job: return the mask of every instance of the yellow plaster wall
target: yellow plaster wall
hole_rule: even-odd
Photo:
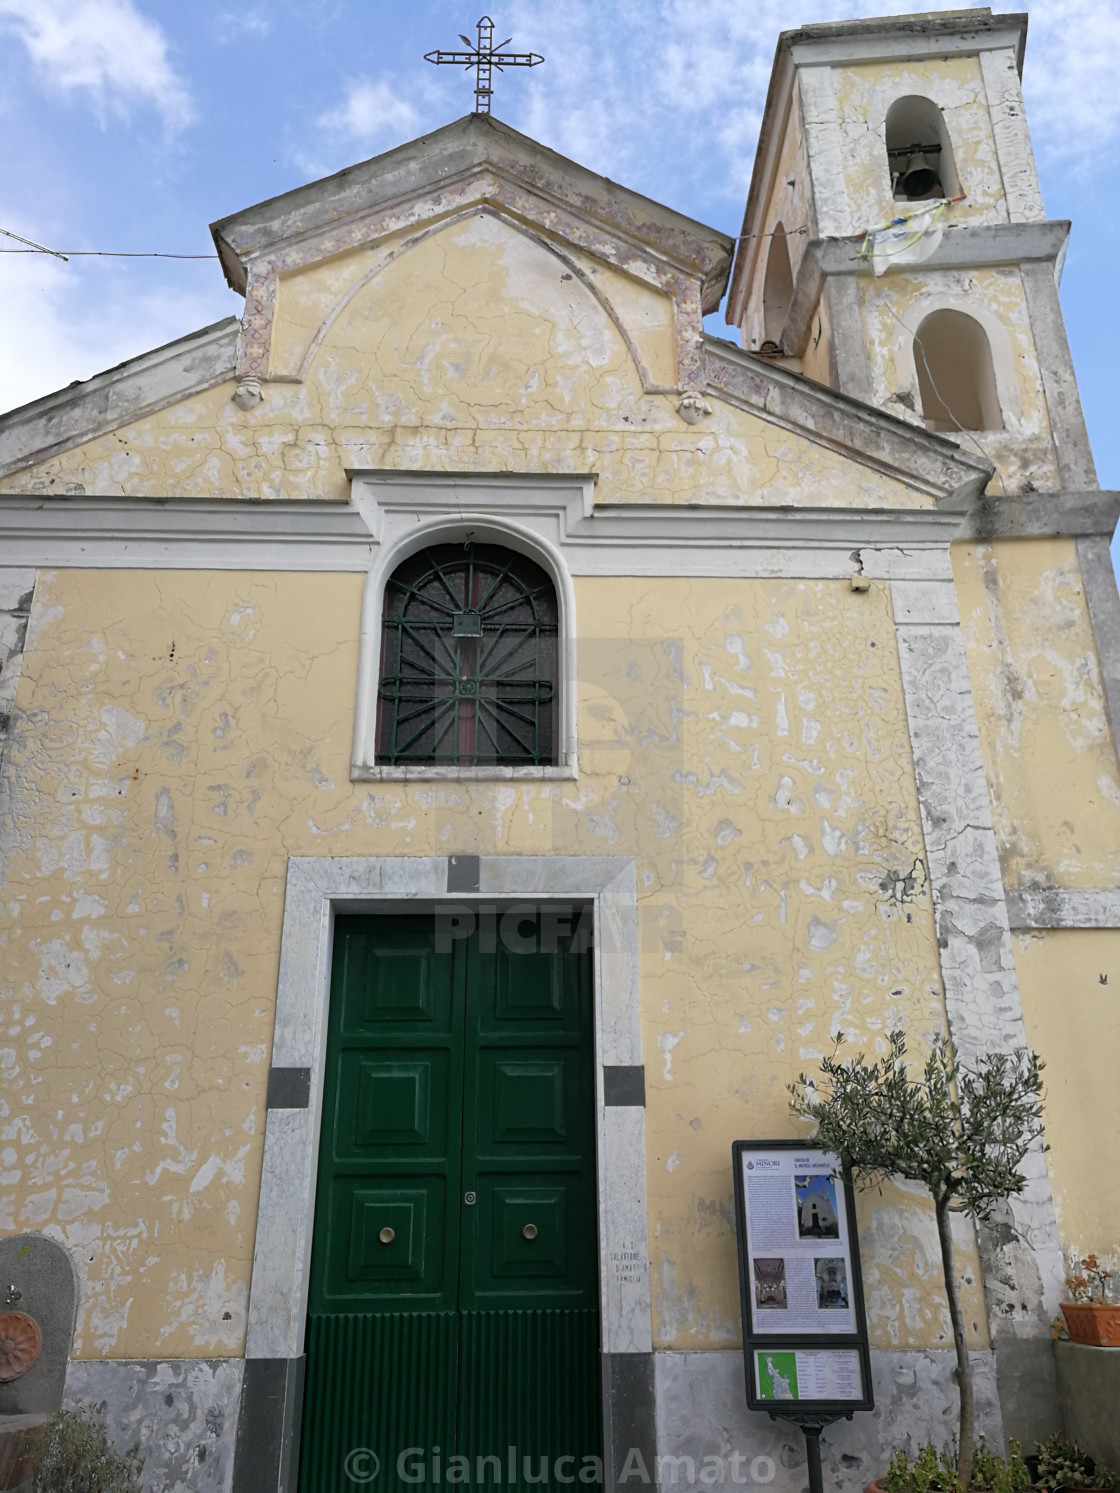
[[[597,472],[599,501],[927,507],[927,496],[827,448],[711,397],[713,412],[699,428],[687,426],[676,412],[676,395],[646,394],[626,341],[604,306],[559,257],[509,222],[484,214],[447,226],[395,258],[357,290],[365,250],[281,284],[279,342],[285,368],[304,355],[317,328],[337,309],[302,381],[265,384],[263,404],[245,413],[232,404],[229,382],[0,480],[0,491],[268,499],[347,499],[347,467],[442,471]],[[656,373],[666,370],[664,300],[634,280],[602,270],[599,275],[630,338]]]
[[[1120,1087],[1117,1083],[1115,1056],[1120,1042],[1120,930],[1049,930],[1015,936],[1014,948],[1028,1040],[1046,1061],[1045,1134],[1051,1149],[1048,1158],[1063,1248],[1076,1259],[1091,1251],[1120,1265],[1120,1174],[1109,1158],[1120,1127]]]
[[[952,143],[958,175],[966,200],[950,209],[954,220],[976,225],[1008,222],[1002,182],[979,57],[974,55],[921,59],[911,63],[897,61],[851,64],[832,69],[842,136],[842,157],[846,192],[854,215],[854,230],[879,226],[896,216],[899,208],[892,195],[885,146],[885,117],[894,100],[913,94],[931,98],[942,110]]]
[[[805,376],[827,386],[832,383],[831,358],[832,333],[826,299],[823,295],[818,302],[809,321],[809,334],[801,357],[802,369]]]
[[[329,333],[332,320],[345,312],[350,298],[366,284],[383,278],[393,263],[426,238],[446,233],[446,226],[437,224],[420,231],[392,234],[377,242],[279,276],[274,334],[270,346],[270,377],[302,381],[315,345]],[[579,294],[572,281],[579,273],[626,332],[641,358],[649,384],[672,389],[677,384],[674,304],[669,294],[565,245],[562,258],[548,254],[550,286],[557,280]],[[491,227],[490,242],[506,242],[510,229],[488,214],[482,215]],[[478,229],[457,236],[461,239],[479,237]],[[511,338],[517,339],[517,329],[511,329]],[[563,259],[576,267],[569,270]]]
[[[1048,885],[1072,888],[1109,888],[1120,884],[1120,781],[1074,540],[1065,537],[953,545],[951,554],[1004,882],[1008,887]]]
[[[348,780],[361,578],[339,575],[41,572],[10,747],[9,856],[1,903],[5,1021],[2,1226],[44,1228],[74,1248],[84,1279],[76,1353],[86,1357],[237,1353],[243,1344],[287,856],[428,854],[454,851],[636,855],[638,872],[655,1340],[686,1348],[734,1344],[739,1332],[729,1153],[732,1138],[798,1133],[786,1110],[785,1083],[825,1052],[839,1027],[876,1051],[896,1021],[927,1034],[943,1024],[935,942],[887,587],[856,595],[842,582],[583,579],[577,582],[582,776],[577,782],[352,784]],[[861,1197],[872,1340],[883,1346],[937,1346],[949,1341],[931,1216],[915,1195]],[[971,1287],[968,1312],[981,1345],[984,1313]],[[918,891],[902,901],[899,880],[913,871]],[[961,1270],[975,1282],[975,1257],[966,1246]]]

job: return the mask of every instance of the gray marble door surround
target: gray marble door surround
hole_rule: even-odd
[[[597,1159],[604,1406],[608,1486],[613,1442],[653,1446],[654,1420],[644,1115],[638,977],[638,933],[634,861],[623,857],[456,856],[360,858],[292,857],[288,869],[259,1209],[248,1319],[245,1372],[234,1480],[236,1493],[292,1488],[298,1444],[304,1338],[317,1169],[334,921],[338,914],[470,908],[493,901],[590,907],[594,921],[594,1016],[596,1049]]]

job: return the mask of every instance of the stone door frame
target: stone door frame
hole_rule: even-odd
[[[320,1132],[334,921],[337,914],[478,905],[489,901],[591,905],[595,931],[593,965],[598,1215],[606,1483],[611,1487],[613,1462],[635,1444],[649,1457],[655,1453],[654,1393],[647,1219],[644,1099],[638,973],[639,952],[635,863],[630,857],[458,856],[446,857],[292,857],[288,868],[260,1194],[248,1317],[245,1372],[234,1479],[234,1493],[289,1493],[294,1487],[302,1397],[302,1367]]]

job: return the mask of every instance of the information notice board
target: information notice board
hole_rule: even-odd
[[[736,1141],[732,1147],[748,1406],[757,1411],[799,1408],[835,1415],[874,1408],[852,1186],[833,1155],[796,1141]]]

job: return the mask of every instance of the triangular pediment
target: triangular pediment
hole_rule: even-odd
[[[470,114],[440,129],[359,164],[219,220],[210,227],[230,285],[244,294],[255,266],[269,259],[289,269],[417,223],[452,214],[487,199],[563,238],[572,222],[583,226],[576,239],[588,241],[588,230],[598,230],[592,251],[621,266],[652,256],[698,282],[704,312],[718,308],[730,268],[734,239],[597,174],[487,115]]]
[[[210,498],[346,498],[348,469],[594,471],[604,501],[903,508],[983,488],[990,467],[950,442],[704,335],[702,317],[724,291],[732,244],[730,238],[581,167],[489,117],[473,115],[381,156],[223,219],[212,228],[229,280],[246,294],[243,315],[0,418],[0,486],[4,491]]]

